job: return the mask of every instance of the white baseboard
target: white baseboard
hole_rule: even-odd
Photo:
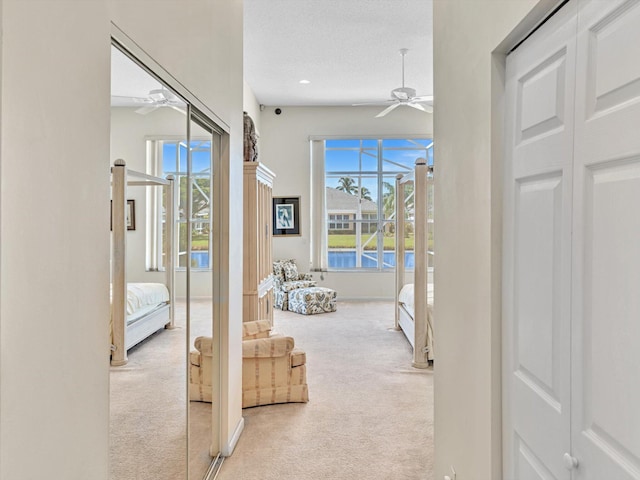
[[[388,301],[392,302],[395,301],[395,297],[345,297],[339,296],[337,300],[339,304],[340,301],[353,302],[369,302],[384,301]]]
[[[231,456],[243,431],[244,427],[244,419],[245,418],[241,417],[237,425],[235,430],[228,443],[223,446],[221,453],[225,458]]]

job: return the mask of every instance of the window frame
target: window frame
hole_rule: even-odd
[[[356,239],[356,267],[331,267],[328,258],[332,250],[329,246],[329,232],[337,230],[337,215],[332,221],[326,204],[326,200],[322,202],[323,215],[319,220],[325,222],[326,227],[312,234],[312,268],[316,270],[338,271],[391,272],[395,270],[395,265],[386,264],[384,260],[384,233],[389,223],[395,227],[395,208],[386,219],[383,203],[385,183],[395,186],[395,178],[397,174],[408,174],[414,170],[414,165],[405,165],[384,157],[387,151],[421,151],[415,158],[424,157],[433,166],[433,137],[428,135],[392,136],[385,135],[377,136],[357,136],[337,136],[311,137],[312,173],[316,178],[322,169],[322,183],[324,191],[330,179],[335,180],[345,176],[354,178],[357,191],[361,192],[363,177],[375,178],[377,189],[375,201],[377,208],[376,213],[362,213],[360,218],[351,218],[349,222],[353,229],[361,233]],[[329,170],[327,166],[327,151],[344,150],[358,151],[358,170]],[[376,257],[370,256],[376,263],[376,267],[362,267],[362,258],[371,250],[365,250],[366,245],[375,239],[376,244]],[[370,156],[375,149],[376,170],[362,168],[362,154]],[[421,141],[413,146],[389,146],[384,143],[391,140]],[[332,148],[330,141],[337,140],[358,142],[358,146]],[[313,142],[322,142],[322,149],[318,146],[314,148]],[[322,150],[322,159],[314,159],[320,152]],[[390,169],[388,164],[396,165],[396,169]],[[318,195],[312,195],[314,201],[318,201]],[[313,211],[317,216],[319,209],[314,208]],[[324,248],[325,252],[317,251],[318,248]],[[313,239],[319,235],[326,238]],[[376,146],[372,148],[372,139]],[[359,229],[353,228],[361,224]],[[322,164],[321,170],[317,164]],[[357,195],[361,198],[361,193]]]
[[[175,198],[179,203],[181,198],[181,178],[188,178],[188,171],[180,171],[181,156],[179,151],[181,143],[186,148],[186,137],[168,135],[159,137],[147,138],[147,170],[156,176],[165,177],[173,174],[176,187]],[[162,192],[149,190],[147,200],[147,230],[148,234],[146,243],[147,265],[147,271],[165,271],[165,266],[163,248],[163,235],[165,219],[162,207],[163,203]],[[207,175],[202,175],[202,172],[190,172],[193,180],[204,176],[209,178],[209,195],[208,202],[209,214],[206,220],[192,215],[191,222],[192,230],[198,224],[209,224],[207,251],[208,265],[204,267],[191,266],[191,270],[204,272],[213,270],[214,228],[213,224],[214,194],[214,163],[219,152],[216,151],[220,142],[215,137],[217,133],[213,132],[211,136],[196,136],[191,138],[191,144],[201,144],[209,141],[210,162]],[[180,266],[180,256],[186,252],[180,252],[180,234],[182,226],[187,224],[187,216],[179,213],[175,217],[175,244],[179,247],[174,250],[176,258],[174,259],[176,271],[187,271],[187,266]],[[164,148],[165,144],[176,144],[176,154],[175,159],[176,171],[164,171]],[[184,194],[187,198],[187,183],[185,181]],[[186,156],[181,160],[186,163]],[[191,251],[193,256],[193,244]]]

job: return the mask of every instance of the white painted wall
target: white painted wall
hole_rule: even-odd
[[[432,136],[432,115],[407,108],[400,108],[382,118],[373,118],[381,111],[381,107],[283,107],[280,116],[274,113],[275,107],[266,107],[261,116],[261,131],[260,160],[276,173],[273,196],[301,196],[301,237],[274,237],[273,242],[273,258],[295,258],[301,272],[307,272],[311,261],[310,250],[310,150],[309,137],[317,135],[336,136],[353,136],[415,135]],[[320,280],[320,273],[313,274],[319,285],[327,286],[337,290],[339,299],[394,299],[394,276],[392,272],[369,273],[365,272],[329,272],[324,274],[324,280]]]
[[[109,219],[110,20],[114,21],[125,33],[231,127],[229,208],[225,230],[230,238],[230,257],[242,259],[242,0],[178,0],[155,2],[152,9],[146,0],[78,2],[74,0],[2,0],[2,89],[0,103],[0,183],[0,479],[57,478],[68,480],[108,479],[108,409]],[[230,325],[225,329],[227,358],[223,363],[223,380],[227,385],[229,407],[223,413],[223,445],[234,435],[241,424],[241,269],[225,268],[225,277]]]
[[[434,0],[434,11],[435,157],[438,163],[435,195],[436,247],[435,280],[436,285],[434,334],[437,346],[435,368],[435,479],[441,479],[454,465],[458,480],[496,480],[501,478],[501,415],[500,354],[502,177],[501,172],[501,71],[499,57],[492,62],[492,52],[533,8],[525,23],[530,23],[555,2],[546,0],[488,1]]]

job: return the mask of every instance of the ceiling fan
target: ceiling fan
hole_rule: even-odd
[[[391,91],[391,99],[384,102],[365,103],[355,104],[353,106],[374,105],[387,105],[389,106],[374,117],[376,118],[383,117],[398,107],[403,105],[411,107],[424,112],[432,112],[433,96],[416,96],[416,90],[405,85],[404,59],[409,49],[404,48],[399,51],[402,57],[402,86]]]
[[[139,114],[145,115],[161,107],[170,107],[182,113],[186,113],[184,108],[185,104],[183,101],[169,90],[163,87],[150,90],[146,97],[117,97],[124,100],[128,100],[134,103],[141,103],[146,105],[134,111]]]

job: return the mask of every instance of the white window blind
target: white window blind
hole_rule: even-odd
[[[311,270],[324,270],[328,269],[327,244],[326,198],[325,189],[325,167],[324,154],[325,144],[324,140],[311,140],[310,144],[311,172],[311,239],[310,243],[311,253]]]

